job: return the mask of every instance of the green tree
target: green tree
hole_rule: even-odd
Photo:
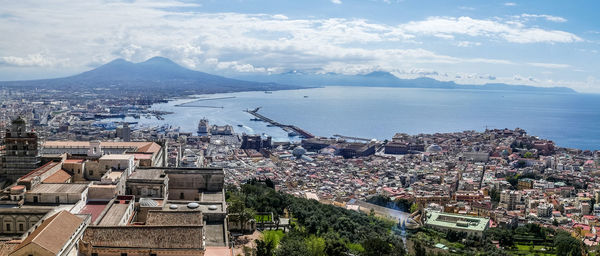
[[[275,247],[273,241],[270,241],[256,240],[256,256],[272,256],[274,255],[273,251]]]
[[[419,208],[417,203],[413,203],[410,208],[409,212],[411,213],[416,212]]]
[[[331,256],[341,256],[346,255],[347,249],[343,242],[338,239],[329,239],[325,240],[325,251],[326,255]]]
[[[275,251],[275,256],[303,256],[310,255],[310,252],[306,244],[301,236],[295,235],[287,235],[282,241],[279,246]]]
[[[325,252],[326,246],[325,239],[318,237],[314,235],[312,235],[306,239],[306,245],[308,249],[310,254],[308,255],[313,256],[324,256],[328,255]]]
[[[527,152],[524,154],[524,158],[533,158],[533,153],[529,152]]]
[[[415,252],[415,256],[426,256],[426,249],[419,240],[415,240],[413,246],[413,248]]]
[[[362,245],[364,249],[363,256],[378,256],[387,255],[391,254],[392,250],[392,247],[388,242],[377,237],[373,237],[366,240],[362,243]]]
[[[556,235],[554,239],[554,245],[556,252],[556,256],[582,256],[582,246],[580,241],[573,237],[568,233],[563,231],[559,231]]]
[[[230,216],[233,217],[239,223],[242,230],[243,232],[244,230],[245,225],[249,220],[253,219],[256,213],[252,208],[247,208],[242,200],[238,197],[232,196],[230,199],[229,207],[229,211],[232,215]]]

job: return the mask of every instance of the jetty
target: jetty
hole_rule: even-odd
[[[270,125],[278,127],[282,129],[287,132],[289,136],[293,137],[299,135],[304,138],[312,138],[316,137],[312,134],[294,125],[292,125],[282,124],[263,115],[258,113],[260,109],[260,107],[255,108],[257,109],[251,110],[244,110],[255,117],[256,118],[252,120],[256,120],[258,119],[265,122],[269,123]]]
[[[357,137],[347,136],[336,134],[334,134],[333,137],[335,137],[348,140],[362,141],[369,142],[372,140],[370,139]]]

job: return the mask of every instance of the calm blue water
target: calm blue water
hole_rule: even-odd
[[[196,131],[198,120],[205,116],[213,124],[231,124],[237,132],[256,133],[267,133],[279,141],[288,140],[287,133],[275,127],[267,127],[266,123],[250,121],[252,116],[242,111],[261,106],[260,113],[282,123],[296,125],[318,136],[329,136],[336,134],[369,138],[390,139],[397,131],[412,134],[474,130],[483,131],[486,126],[490,128],[514,128],[519,127],[527,130],[529,134],[553,140],[560,146],[587,149],[600,149],[600,95],[502,92],[494,91],[350,87],[331,87],[285,91],[276,91],[271,94],[260,92],[250,92],[207,95],[202,97],[212,98],[232,96],[236,98],[197,102],[189,104],[222,107],[224,108],[205,108],[175,107],[174,105],[194,101],[189,99],[154,105],[153,109],[176,112],[166,116],[164,121],[140,118],[140,125],[153,125],[166,123],[181,127],[183,131]],[[237,127],[239,123],[245,127]]]

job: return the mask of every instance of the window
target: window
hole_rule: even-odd
[[[92,253],[91,256],[98,256],[98,253]]]
[[[23,223],[19,223],[19,231],[23,231],[24,230],[24,226]]]
[[[121,256],[127,256],[127,253],[121,253]]]
[[[91,176],[93,176],[93,171],[91,169],[89,172],[90,177]]]
[[[56,203],[60,203],[60,198],[61,197],[57,196],[55,198]]]
[[[11,231],[11,227],[10,223],[6,223],[6,227],[5,231]]]
[[[184,199],[184,194],[182,191],[180,194],[180,199]]]

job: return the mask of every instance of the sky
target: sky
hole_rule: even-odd
[[[542,86],[566,86],[581,92],[600,93],[600,19],[597,18],[600,2],[595,0],[581,1],[537,0],[515,1],[471,0],[438,1],[434,0],[247,0],[88,0],[84,1],[46,0],[0,0],[0,80],[22,80],[61,77],[89,70],[117,58],[140,62],[155,56],[166,57],[190,69],[227,76],[273,74],[294,71],[317,73],[364,74],[376,71],[387,71],[401,78],[426,77],[465,84],[503,83]]]

